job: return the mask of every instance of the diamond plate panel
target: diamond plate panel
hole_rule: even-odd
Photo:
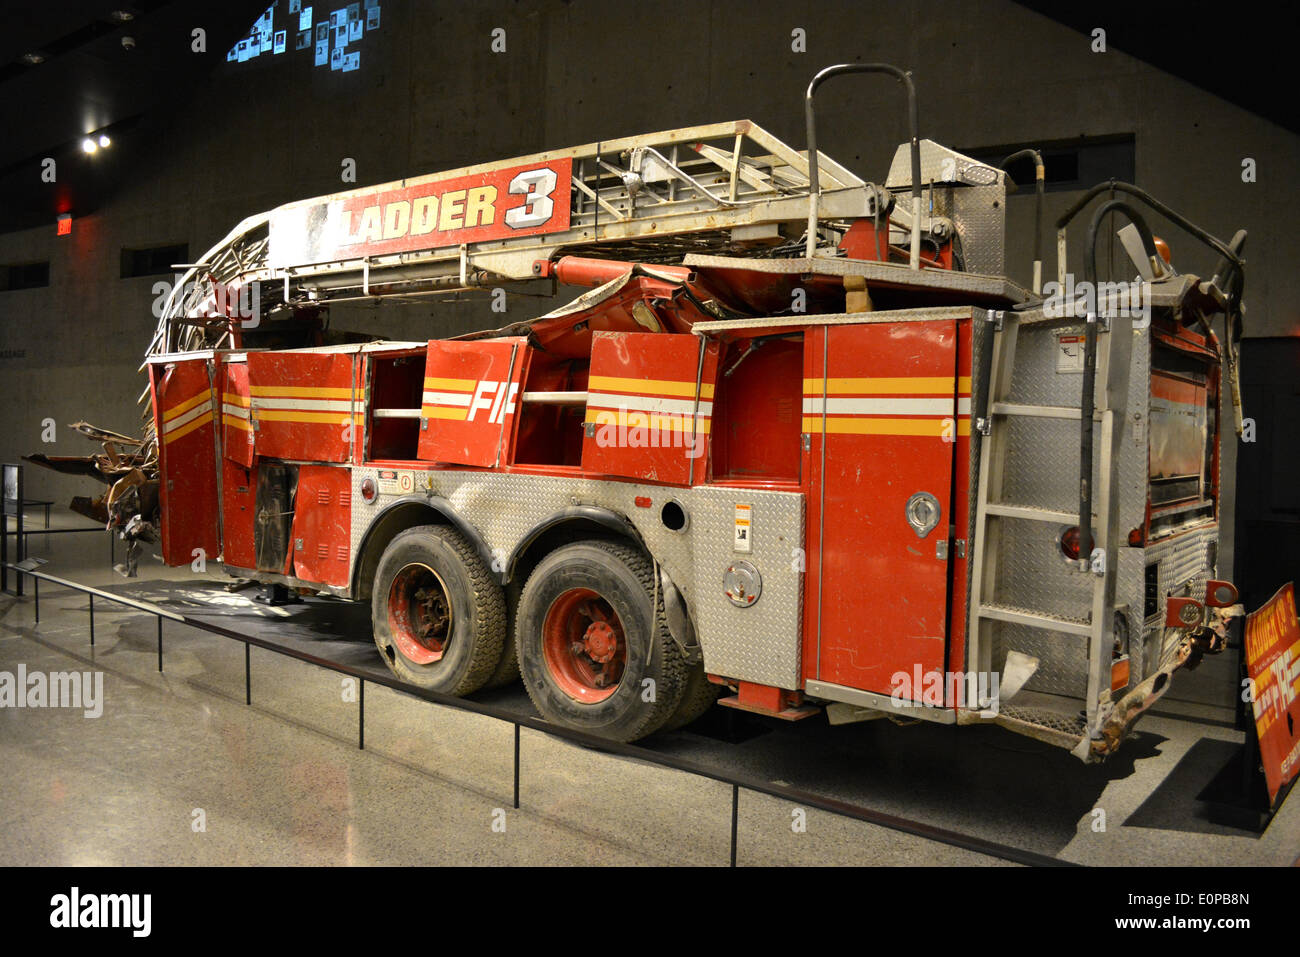
[[[799,687],[802,575],[792,570],[792,550],[803,546],[803,497],[800,493],[708,488],[683,489],[596,480],[460,471],[396,470],[413,477],[414,494],[380,493],[374,504],[366,505],[359,492],[362,480],[377,477],[378,468],[353,468],[352,551],[354,565],[366,532],[383,508],[402,499],[423,502],[426,493],[445,498],[504,559],[536,524],[574,504],[601,506],[628,517],[688,601],[696,626],[707,670],[730,677],[788,688]],[[722,574],[733,559],[734,504],[741,502],[753,505],[753,552],[743,555],[763,573],[763,593],[758,602],[743,610],[732,605],[722,592]],[[690,519],[685,533],[671,531],[661,524],[658,505],[671,497],[682,505]],[[657,507],[638,509],[633,501],[638,496],[650,497]]]
[[[750,490],[695,488],[691,501],[700,521],[694,525],[695,571],[696,594],[693,609],[700,632],[706,671],[784,688],[798,688],[800,675],[801,602],[804,577],[795,559],[804,542],[803,496],[797,493],[755,492]],[[730,563],[740,557],[756,565],[763,577],[761,598],[752,606],[744,609],[733,605],[722,591],[723,574]],[[737,503],[753,504],[753,553],[741,555],[734,553],[732,529]]]

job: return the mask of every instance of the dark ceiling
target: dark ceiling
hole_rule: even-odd
[[[173,109],[187,101],[271,0],[24,0],[3,0],[10,10],[0,37],[0,232],[48,224],[63,210],[82,215],[98,209],[132,168],[132,157],[149,148],[167,125]],[[1299,133],[1300,114],[1285,89],[1279,64],[1287,64],[1300,10],[1293,6],[1236,2],[1207,8],[1189,4],[1096,0],[1078,7],[1051,0],[1016,0],[1021,4],[1087,36],[1096,25],[1106,27],[1109,44]],[[108,131],[113,148],[87,157],[79,147],[86,133]],[[56,158],[58,178],[53,186],[40,181],[43,158]],[[207,31],[206,53],[191,51],[191,30],[198,25]],[[43,62],[28,64],[23,57],[39,53]],[[123,37],[132,37],[134,49],[124,48]]]
[[[185,102],[272,0],[27,0],[21,4],[5,0],[4,6],[18,11],[5,14],[0,39],[0,214],[0,232],[52,223],[59,212],[90,213],[100,206],[132,168],[132,160],[165,127],[171,109]],[[111,137],[112,147],[89,156],[80,149],[85,134],[105,132]],[[206,53],[193,52],[191,31],[198,26],[206,30]],[[56,160],[56,183],[42,182],[42,161],[49,156]],[[27,62],[32,53],[42,59],[36,63]],[[122,43],[125,37],[134,42],[130,50]]]

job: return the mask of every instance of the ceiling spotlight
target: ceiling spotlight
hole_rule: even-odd
[[[107,148],[111,143],[110,137],[106,134],[101,134],[98,139],[98,144],[100,147]]]
[[[121,23],[129,22],[134,19],[134,14],[125,10],[115,10],[110,14],[110,18],[115,21]]]
[[[88,137],[83,140],[81,145],[84,152],[88,154],[92,154],[97,151],[98,145],[94,139]]]
[[[32,66],[42,63],[46,58],[44,54],[37,52],[25,53],[20,58],[21,62],[27,65]]]

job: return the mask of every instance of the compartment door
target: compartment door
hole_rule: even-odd
[[[597,331],[593,335],[582,460],[585,471],[649,481],[683,485],[706,480],[705,454],[712,420],[718,345],[694,335]],[[698,396],[696,390],[697,374],[702,379]]]
[[[510,337],[490,340],[464,341],[433,340],[428,343],[417,455],[423,461],[492,468],[505,460],[506,447],[513,434],[528,352],[526,338]]]
[[[192,563],[195,549],[202,548],[207,558],[215,560],[219,553],[218,510],[213,383],[210,377],[208,360],[195,358],[150,367],[159,456],[162,554],[168,565],[177,566]]]
[[[222,441],[223,455],[247,469],[251,467],[254,457],[254,437],[252,426],[248,366],[246,362],[235,362],[228,359],[221,361],[220,368]]]
[[[255,452],[260,456],[308,462],[350,462],[356,434],[362,423],[360,395],[354,387],[356,354],[276,352],[253,353],[247,355],[248,381]]]
[[[809,624],[820,625],[815,677],[842,686],[890,696],[898,673],[906,675],[911,698],[923,700],[916,678],[944,671],[949,570],[949,533],[957,417],[956,322],[950,319],[873,325],[824,327],[817,335],[827,337],[822,348],[812,348],[812,376],[804,382],[803,431],[811,435],[812,500],[808,541],[822,539],[809,564],[817,563],[822,581],[809,600],[821,603]]]

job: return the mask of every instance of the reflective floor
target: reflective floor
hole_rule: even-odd
[[[338,675],[256,648],[251,651],[253,705],[244,704],[244,653],[241,644],[173,623],[164,624],[164,672],[158,673],[155,618],[96,601],[96,645],[89,647],[87,596],[46,586],[41,592],[41,622],[36,624],[30,586],[24,599],[0,595],[0,675],[83,671],[102,675],[102,699],[82,707],[0,708],[0,864],[727,864],[730,846],[730,786],[649,764],[599,753],[526,729],[521,738],[521,809],[513,809],[512,726],[420,701],[373,684],[365,687],[365,751],[357,750],[357,690]],[[1209,822],[1195,797],[1242,736],[1221,724],[1224,712],[1171,702],[1165,714],[1148,715],[1120,754],[1101,767],[1085,767],[1064,752],[995,728],[899,727],[883,721],[832,727],[820,716],[792,725],[719,710],[694,726],[643,743],[655,749],[1074,862],[1093,864],[1294,864],[1300,855],[1300,801],[1285,805],[1262,837]],[[335,660],[382,671],[364,607],[325,598],[273,609],[250,601],[253,592],[227,593],[222,576],[165,568],[150,556],[141,560],[140,578],[129,581],[112,572],[104,535],[32,536],[30,554],[48,558],[51,574],[137,596]],[[1000,864],[982,855],[749,792],[740,793],[739,864]],[[532,714],[526,695],[516,686],[482,698]],[[56,510],[54,527],[85,524]]]

